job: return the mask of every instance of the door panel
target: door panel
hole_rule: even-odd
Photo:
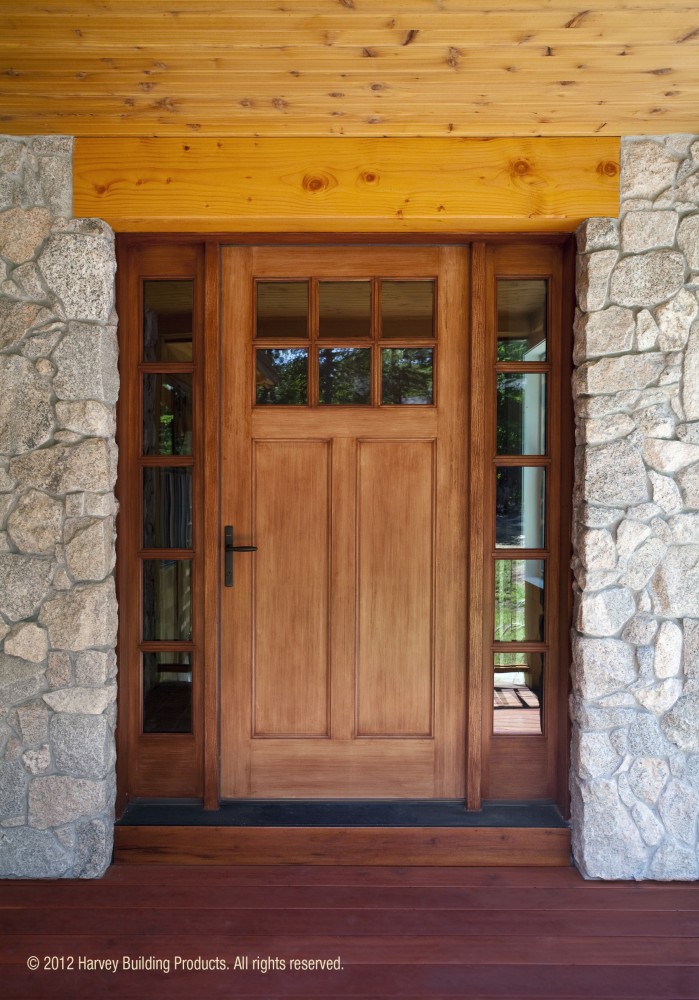
[[[357,736],[431,736],[433,703],[433,597],[434,441],[364,441],[359,441],[357,534],[358,542],[358,664],[357,677],[358,705]]]
[[[221,620],[221,797],[455,797],[464,795],[465,721],[465,557],[466,251],[461,248],[224,249],[222,263],[222,517],[235,528],[236,543],[257,545],[257,552],[235,555],[235,586],[223,590]],[[343,322],[318,333],[318,280],[372,282],[372,336],[362,342],[372,358],[368,384],[366,355],[356,368],[349,353],[341,371],[322,370],[326,345],[341,349]],[[254,342],[255,278],[308,280],[310,317],[306,333],[295,317],[292,337],[275,316],[279,344],[265,327],[264,341]],[[407,283],[398,289],[406,332],[404,346],[393,325],[387,342],[380,336],[381,281],[427,280],[436,282],[436,323],[433,337],[417,338],[409,319],[414,295]],[[389,348],[393,364],[392,405],[382,407],[382,372]],[[305,366],[287,351],[308,352],[308,391],[297,389]],[[425,391],[424,358],[430,353],[435,363],[434,386]],[[324,405],[324,398],[361,399],[358,405]],[[265,293],[274,310],[285,294]],[[255,349],[267,351],[255,371]],[[338,299],[352,302],[346,286]],[[419,329],[432,332],[423,318]]]
[[[253,449],[254,509],[254,538],[264,539],[255,559],[253,615],[254,619],[254,659],[253,664],[254,708],[253,736],[329,736],[328,592],[329,548],[330,537],[328,517],[330,450],[329,441],[303,441],[256,440]],[[280,674],[283,678],[283,697],[280,697]]]

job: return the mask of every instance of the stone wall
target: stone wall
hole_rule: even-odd
[[[591,219],[578,232],[578,312],[576,317],[574,390],[577,434],[574,553],[576,608],[573,640],[572,753],[573,846],[577,864],[589,878],[690,879],[699,878],[697,824],[699,810],[699,301],[699,136],[673,136],[622,140],[621,219]]]
[[[72,220],[72,140],[62,137],[0,138],[0,877],[91,877],[101,874],[111,859],[114,796],[115,646],[117,615],[113,578],[116,452],[114,406],[118,391],[113,236],[100,220]]]

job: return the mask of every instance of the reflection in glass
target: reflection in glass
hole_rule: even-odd
[[[143,454],[148,455],[192,455],[192,374],[145,374],[143,385]]]
[[[382,349],[382,404],[431,404],[433,400],[433,348],[397,348],[395,349]]]
[[[499,641],[544,641],[544,560],[514,560],[496,559],[495,564],[495,609],[494,640]]]
[[[188,733],[192,731],[192,677],[191,652],[143,652],[143,733]]]
[[[498,342],[497,355],[498,361],[520,361],[529,362],[546,360],[547,281],[540,279],[502,279],[497,281]]]
[[[523,652],[516,651],[494,655],[493,733],[498,734],[523,735],[540,735],[543,731],[543,655],[539,653]]]
[[[500,467],[496,468],[496,547],[544,548],[545,472],[544,467]]]
[[[257,281],[257,304],[256,337],[261,338],[276,338],[280,339],[297,338],[305,339],[308,335],[308,281],[277,282],[265,281]]]
[[[192,613],[191,560],[149,560],[143,560],[143,640],[190,641],[192,637]]]
[[[320,281],[318,285],[319,299],[319,337],[344,339],[357,338],[367,339],[371,333],[371,283],[367,281]]]
[[[418,339],[431,339],[434,335],[433,311],[434,307],[434,281],[381,281],[381,336],[385,338]]]
[[[143,359],[147,362],[163,361],[172,362],[192,362],[193,300],[193,280],[149,280],[143,282]]]
[[[308,403],[308,351],[304,349],[257,349],[256,354],[256,401],[258,405],[276,404],[281,405],[295,405]]]
[[[368,404],[371,400],[371,385],[370,381],[371,359],[371,349],[355,348],[334,348],[319,350],[319,403],[338,404]]]
[[[536,373],[506,372],[497,375],[497,455],[537,455],[545,453],[546,442],[545,425],[546,419],[545,406],[546,374]]]
[[[192,467],[145,467],[143,471],[143,548],[192,548]]]

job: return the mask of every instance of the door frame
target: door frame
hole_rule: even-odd
[[[208,540],[201,553],[201,630],[197,645],[203,667],[199,690],[201,721],[194,740],[175,748],[176,741],[134,733],[134,713],[140,718],[140,672],[134,670],[134,623],[140,621],[133,583],[133,554],[139,551],[139,523],[128,513],[133,501],[134,442],[128,430],[137,424],[138,408],[133,390],[122,390],[117,409],[117,440],[120,447],[117,492],[121,512],[118,518],[117,588],[120,602],[119,657],[118,793],[117,815],[134,795],[192,796],[202,799],[207,810],[219,807],[219,634],[218,619],[222,564],[219,540],[221,519],[218,479],[213,473],[220,451],[220,373],[219,356],[220,248],[225,245],[469,244],[471,252],[471,355],[474,372],[484,372],[487,265],[489,248],[505,244],[558,245],[562,253],[562,351],[561,380],[572,370],[572,335],[574,244],[569,236],[502,234],[490,236],[463,234],[438,235],[294,234],[118,234],[117,295],[125,385],[138,361],[139,298],[135,291],[133,262],[145,247],[194,247],[200,256],[203,292],[196,306],[202,345],[200,380],[201,430],[203,484],[200,497],[201,533]],[[470,530],[482,521],[487,460],[483,450],[481,403],[481,395],[472,393],[468,440],[471,503],[468,509],[468,611],[469,659],[473,666],[467,675],[467,767],[468,809],[480,809],[484,774],[484,698],[488,690],[483,659],[483,567],[486,556],[482,532]],[[561,681],[557,694],[557,774],[552,799],[567,813],[568,730],[567,699],[568,627],[559,627],[556,640]],[[569,528],[572,493],[572,404],[566,407],[561,400],[561,440],[561,479],[571,487],[562,491],[562,529]],[[555,603],[569,623],[572,616],[572,592],[565,539],[570,537],[570,531],[561,535],[561,567]]]

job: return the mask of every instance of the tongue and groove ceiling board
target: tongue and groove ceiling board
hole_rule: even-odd
[[[459,0],[249,0],[63,0],[0,0],[0,131],[17,134],[59,133],[85,137],[289,137],[604,136],[699,131],[699,3],[679,0],[580,0],[512,0],[469,3]]]

